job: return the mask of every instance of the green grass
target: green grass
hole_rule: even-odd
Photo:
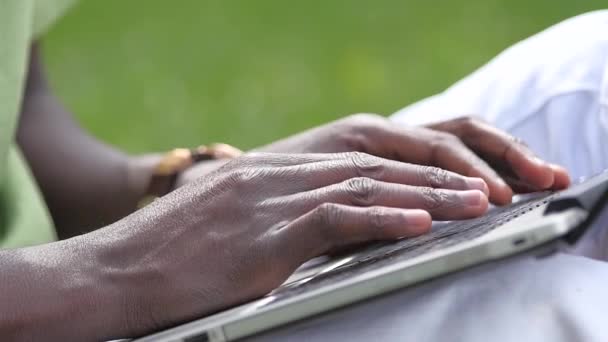
[[[103,139],[132,152],[163,150],[176,146],[189,146],[212,141],[226,141],[244,148],[250,148],[350,113],[369,112],[388,114],[414,101],[440,91],[484,63],[509,45],[561,20],[602,6],[606,0],[583,1],[561,0],[469,0],[465,1],[383,0],[368,1],[352,0],[296,1],[274,0],[128,0],[87,0],[78,5],[43,39],[46,59],[52,82],[60,96],[84,126]]]

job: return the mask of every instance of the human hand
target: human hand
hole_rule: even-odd
[[[195,181],[200,178],[210,174],[218,169],[227,163],[231,161],[231,159],[218,159],[214,160],[210,160],[197,163],[188,168],[179,174],[175,184],[175,188],[178,188],[184,185]]]
[[[567,187],[570,182],[568,174],[562,167],[548,163],[539,159],[520,141],[488,124],[471,117],[465,117],[446,121],[424,127],[411,127],[397,125],[381,116],[369,114],[356,114],[312,129],[261,148],[258,151],[299,153],[359,151],[389,159],[423,165],[431,165],[472,177],[479,177],[485,180],[489,187],[489,199],[499,205],[510,203],[514,191],[525,192],[545,190],[559,190]]]
[[[466,219],[484,214],[488,206],[487,187],[481,179],[466,177],[440,169],[387,160],[361,153],[335,154],[252,154],[233,160],[219,170],[182,187],[105,230],[102,241],[96,244],[109,247],[101,260],[107,261],[102,270],[120,270],[110,278],[124,298],[117,303],[125,303],[124,312],[131,313],[125,332],[140,334],[211,313],[263,295],[282,284],[292,272],[307,260],[337,248],[368,241],[395,239],[423,234],[430,229],[432,219]]]

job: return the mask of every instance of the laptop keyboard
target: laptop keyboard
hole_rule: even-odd
[[[269,296],[287,297],[343,279],[402,260],[405,260],[471,240],[487,233],[518,217],[527,213],[549,202],[552,193],[547,192],[535,194],[507,207],[495,207],[482,217],[468,220],[437,223],[429,233],[424,235],[392,242],[375,243],[349,257],[345,257],[344,262],[326,271],[322,271],[312,276],[285,285],[272,292]]]

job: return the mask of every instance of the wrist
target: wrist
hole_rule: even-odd
[[[161,156],[156,155],[152,157],[143,157],[134,160],[134,166],[130,168],[135,171],[130,174],[136,174],[138,169],[145,169],[148,177],[144,177],[145,182],[143,194],[140,198],[139,208],[149,203],[157,197],[161,197],[181,186],[193,179],[198,178],[197,174],[204,174],[213,170],[222,165],[229,160],[240,156],[243,152],[233,146],[220,143],[208,145],[202,145],[192,149],[178,148],[170,151]],[[134,188],[141,189],[141,183],[137,183]],[[200,172],[202,163],[205,165],[201,168],[206,172]],[[192,168],[200,171],[192,172]]]
[[[78,281],[66,285],[66,292],[72,298],[66,302],[73,307],[78,307],[83,320],[90,324],[85,325],[88,331],[95,332],[86,338],[73,340],[111,340],[139,336],[154,329],[147,314],[149,305],[162,297],[157,292],[152,293],[150,283],[157,282],[158,275],[157,270],[141,260],[143,255],[149,248],[148,243],[159,245],[163,239],[157,239],[153,242],[139,235],[150,227],[150,222],[136,213],[109,226],[88,234],[64,241],[68,245],[60,247],[60,253],[65,257],[66,251],[70,251],[65,263],[71,270],[70,275]]]
[[[134,200],[134,207],[136,207],[139,201],[147,194],[149,185],[152,179],[156,167],[162,159],[162,154],[154,154],[154,153],[131,157],[128,162],[126,174],[127,189],[129,194],[131,194]]]

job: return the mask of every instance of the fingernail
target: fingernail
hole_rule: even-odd
[[[409,234],[420,234],[426,232],[432,224],[432,220],[430,214],[423,210],[407,210],[404,214],[406,224]]]
[[[430,218],[430,214],[423,210],[408,210],[405,214],[405,215],[407,219],[407,223],[411,225],[420,226],[425,225],[429,222]]]
[[[488,187],[486,183],[483,179],[479,178],[467,178],[466,182],[469,188],[470,189],[474,189],[482,191],[484,194],[488,195],[489,191]]]
[[[539,166],[547,166],[547,163],[543,160],[538,157],[533,157],[533,161]]]
[[[472,191],[467,191],[459,192],[458,195],[464,203],[470,206],[478,206],[481,204],[483,195],[480,191],[474,190],[470,190]]]

